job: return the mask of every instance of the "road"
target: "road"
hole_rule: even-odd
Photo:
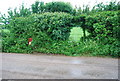
[[[0,59],[2,59],[2,69],[0,69],[1,72],[2,70],[2,78],[5,79],[118,79],[118,59],[112,58],[88,57],[72,57],[68,56],[52,55],[43,55],[34,54],[36,55],[30,54],[24,54],[6,53],[2,53]]]

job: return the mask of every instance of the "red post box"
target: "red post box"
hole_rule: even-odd
[[[31,45],[32,39],[33,38],[28,38],[28,45]]]

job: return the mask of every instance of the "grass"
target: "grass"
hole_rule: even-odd
[[[82,36],[83,38],[83,32],[82,28],[78,27],[73,27],[71,30],[70,37],[69,38],[70,40],[78,42],[79,41]],[[86,30],[86,35],[90,35],[89,34]]]

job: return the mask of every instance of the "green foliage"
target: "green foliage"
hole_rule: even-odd
[[[106,44],[106,45],[98,43],[98,45],[92,54],[92,56],[105,56],[118,57],[116,58],[120,57],[120,42],[118,41],[113,42],[115,43],[110,44]]]
[[[79,16],[74,16],[73,21],[75,24],[73,25],[81,27],[83,30],[83,39],[87,38],[86,37],[85,29],[86,29],[85,21],[85,17],[87,16],[84,15],[77,15]]]
[[[114,2],[110,2],[107,6],[102,3],[101,3],[94,7],[92,11],[90,11],[89,6],[84,6],[83,11],[80,7],[78,10],[76,9],[73,10],[72,6],[68,3],[60,2],[51,2],[44,5],[44,2],[42,2],[36,1],[31,7],[32,13],[31,13],[30,9],[26,8],[23,4],[17,12],[17,8],[14,9],[14,11],[10,9],[8,12],[9,16],[7,18],[5,15],[1,15],[0,21],[1,21],[6,24],[2,27],[3,25],[0,26],[1,30],[0,33],[2,36],[2,45],[3,43],[2,51],[5,52],[26,53],[40,52],[45,53],[62,54],[72,56],[105,56],[120,57],[120,22],[119,17],[120,19],[120,12],[116,9],[120,6]],[[86,31],[87,31],[91,34],[88,36],[89,40],[88,39],[81,41],[75,42],[71,40],[68,40],[68,39],[70,35],[71,29],[74,26],[80,27],[84,30],[82,30],[84,38],[84,37],[87,38],[85,32]],[[28,46],[28,38],[33,38],[32,44]],[[40,13],[38,14],[33,14],[34,13]],[[93,13],[93,12],[97,12],[98,13]]]
[[[25,7],[23,3],[19,8],[19,10],[16,9],[18,8],[14,8],[14,10],[10,9],[8,9],[8,18],[21,17],[23,17],[31,15],[31,13],[30,9],[26,8]]]
[[[30,9],[25,7],[23,3],[19,8],[20,9],[15,8],[13,9],[9,8],[7,14],[8,12],[8,15],[4,14],[5,15],[1,14],[0,15],[1,17],[0,18],[2,21],[1,22],[5,23],[3,24],[8,24],[10,21],[11,20],[15,18],[16,17],[26,17],[30,15],[31,15],[31,13]]]
[[[82,13],[87,13],[87,15],[90,11],[90,9],[89,5],[85,5],[87,6],[83,5],[83,8]]]
[[[74,24],[74,26],[83,27],[81,28],[85,27],[84,23],[85,25],[85,19],[86,15],[82,15],[84,14],[80,15],[74,16],[72,21]]]
[[[104,38],[108,36],[108,33],[111,33],[108,31],[107,30],[105,27],[105,25],[101,25],[97,23],[96,22],[93,26],[95,30],[94,29],[96,36],[97,34],[96,38],[99,40]]]
[[[108,35],[109,34],[112,38],[114,35],[113,36],[114,32],[113,34],[114,28],[115,30],[118,26],[118,15],[117,17],[118,11],[104,11],[106,12],[101,12],[87,16],[86,17],[86,26],[88,27],[86,27],[88,31],[89,32],[93,35],[91,36],[96,36],[97,35],[95,31],[95,28],[99,26],[96,24],[97,23],[100,25],[102,25],[101,28],[104,24],[104,28],[106,29],[106,31],[112,32],[107,34]],[[95,27],[94,23],[95,24],[97,25]],[[101,27],[97,28],[99,29]],[[99,31],[101,30],[97,30]]]
[[[77,42],[67,41],[61,41],[57,42],[53,42],[51,46],[48,46],[44,48],[40,48],[36,49],[37,52],[41,52],[42,51],[44,53],[48,53],[59,54],[63,54],[69,56],[82,56],[82,55],[86,56],[90,56],[90,52],[91,54],[94,50],[95,45],[96,46],[95,42],[89,41],[91,42],[85,42],[87,43],[83,42],[79,42],[75,43]]]
[[[1,51],[5,52],[9,52],[24,53],[29,53],[33,52],[34,49],[37,48],[44,46],[48,43],[46,42],[51,42],[51,40],[46,34],[42,32],[38,29],[37,29],[33,18],[32,17],[32,16],[28,17],[22,17],[16,18],[10,22],[9,26],[11,29],[10,31],[12,32],[8,35],[4,37],[3,38],[3,50]],[[31,46],[28,46],[28,38],[33,38],[33,41]]]
[[[26,53],[30,53],[34,51],[34,49],[44,47],[50,44],[51,41],[52,43],[52,39],[55,40],[65,40],[69,38],[70,30],[72,28],[68,27],[70,26],[71,19],[72,21],[72,16],[70,14],[64,13],[59,13],[55,12],[57,13],[46,13],[38,15],[32,15],[28,17],[20,17],[14,18],[15,19],[10,21],[10,22],[11,23],[5,26],[9,26],[8,27],[11,32],[9,35],[3,36],[3,51],[6,52],[17,52]],[[33,38],[33,41],[31,46],[28,46],[28,38]]]
[[[119,19],[119,12],[117,11],[103,11],[105,12],[100,12],[87,15],[79,15],[75,16],[73,22],[75,22],[75,24],[80,26],[84,29],[88,31],[90,34],[91,39],[94,39],[97,43],[100,46],[96,46],[96,48],[93,48],[97,50],[92,52],[93,53],[90,53],[96,56],[98,55],[99,56],[108,56],[119,57],[120,55],[119,47],[120,48],[118,41],[119,43],[119,38],[120,32],[119,34],[120,30],[119,32],[120,28]]]
[[[1,36],[4,37],[10,34],[10,31],[7,29],[1,29],[0,32]]]
[[[120,48],[119,42],[118,38],[119,40],[119,34],[120,30],[119,32],[120,27],[118,21],[119,21],[118,16],[118,11],[112,12],[114,11],[107,11],[105,12],[100,12],[93,15],[89,16],[86,17],[86,23],[87,29],[91,34],[92,38],[93,36],[95,40],[99,42],[100,45],[99,46],[94,53],[96,56],[96,54],[101,56],[105,55],[109,55],[115,57],[119,57],[120,55],[119,47]]]
[[[76,9],[76,14],[75,15],[85,14],[89,14],[87,15],[92,14],[97,12],[108,11],[116,11],[120,10],[120,6],[119,1],[117,4],[117,1],[109,1],[111,2],[106,2],[106,4],[102,3],[104,2],[98,3],[94,6],[94,4],[91,10],[89,5],[83,5],[83,7],[74,8]]]
[[[108,3],[110,4],[103,4],[103,2],[102,2],[98,4],[93,7],[92,11],[96,12],[105,11],[117,11],[119,6],[119,3],[118,5],[116,1],[112,1],[110,2]]]
[[[117,46],[120,45],[120,42],[118,45],[118,43],[114,43],[116,44],[116,46],[112,45],[106,44],[108,45],[103,45],[96,42],[97,41],[90,40],[89,41],[83,42],[82,41],[78,42],[66,41],[52,42],[51,46],[47,45],[49,46],[43,48],[39,48],[35,49],[36,52],[40,52],[50,54],[63,54],[69,56],[97,56],[106,57],[104,56],[113,57],[117,57],[117,59],[120,55],[120,48],[116,47]]]
[[[35,3],[31,5],[32,12],[35,13],[40,13],[44,12],[45,8],[44,2],[35,1]]]
[[[50,2],[46,4],[45,11],[50,12],[61,12],[72,13],[73,9],[71,4],[70,3],[60,2]]]
[[[48,35],[54,40],[65,40],[69,38],[71,26],[72,26],[72,19],[73,17],[69,14],[61,12],[59,14],[58,12],[52,13],[46,12],[48,13],[39,14],[41,15],[36,15],[36,19],[37,27],[38,28],[43,32],[47,33],[47,35]]]
[[[62,12],[71,13],[72,14],[76,12],[74,11],[71,4],[70,3],[60,2],[59,1],[55,2],[51,2],[44,4],[44,2],[42,2],[36,1],[35,3],[31,5],[32,12],[35,13],[49,12]]]
[[[114,34],[116,38],[120,41],[120,12],[119,10],[117,15],[118,23],[117,21],[118,25],[117,27],[112,30],[114,30]],[[120,4],[119,3],[119,5],[120,5]]]

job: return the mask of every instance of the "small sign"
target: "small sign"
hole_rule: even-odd
[[[33,38],[28,38],[28,45],[31,45],[32,39]]]

